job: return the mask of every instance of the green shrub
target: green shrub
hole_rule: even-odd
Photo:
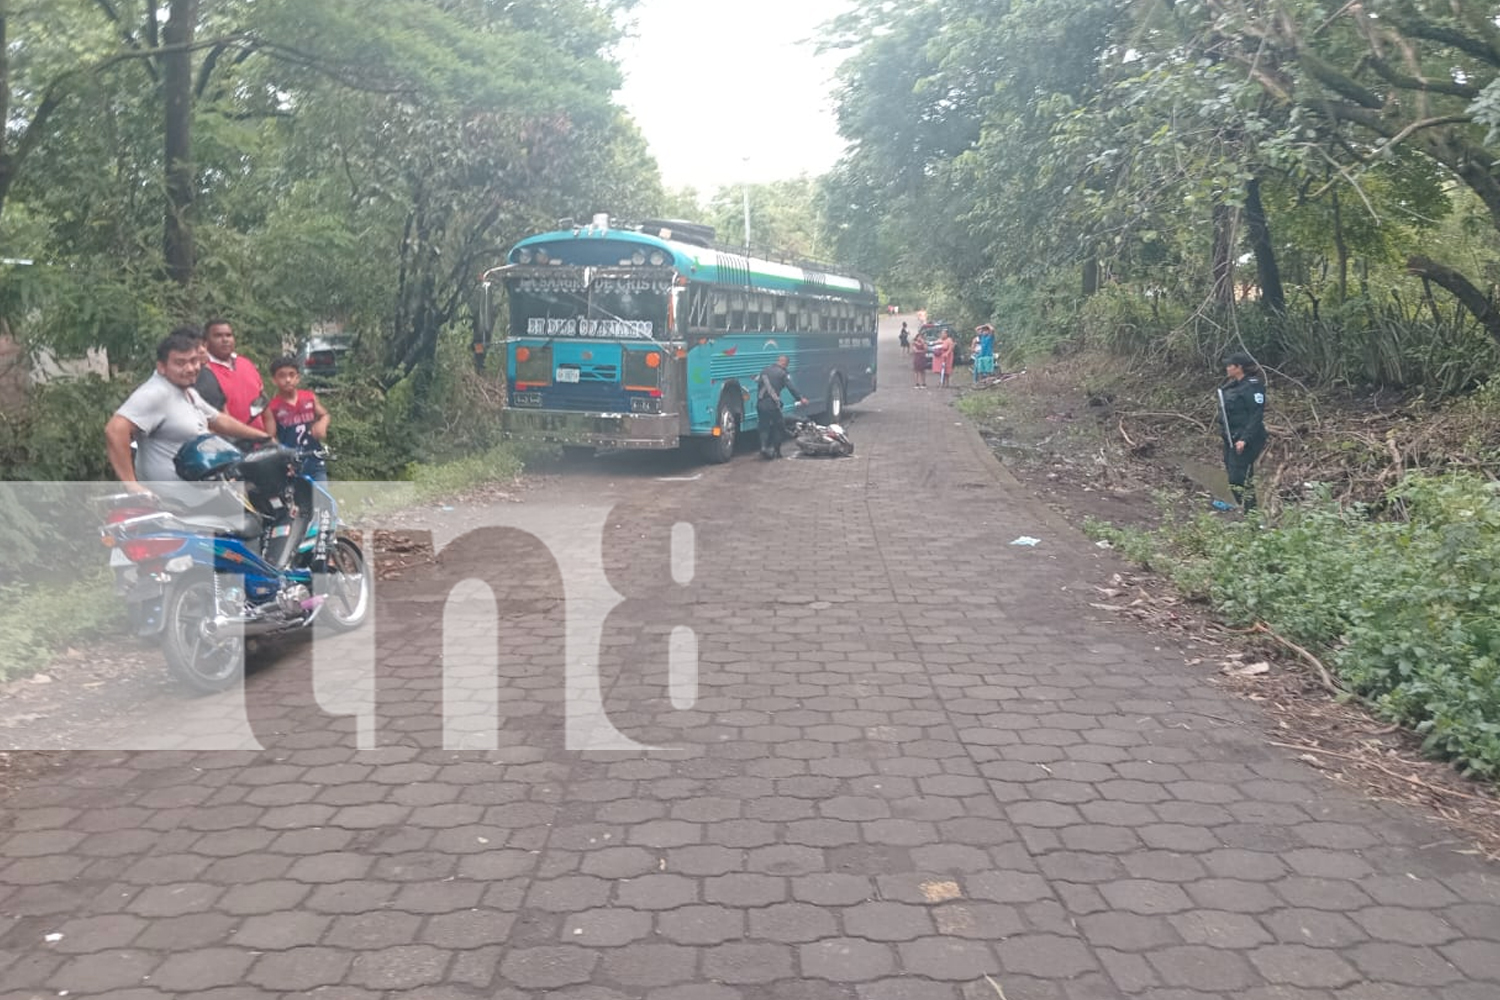
[[[1206,597],[1228,622],[1242,627],[1260,623],[1324,657],[1343,683],[1387,717],[1415,727],[1429,752],[1452,759],[1463,772],[1500,778],[1500,495],[1495,484],[1467,473],[1435,477],[1412,474],[1388,494],[1386,510],[1400,519],[1377,520],[1366,507],[1339,505],[1320,489],[1305,503],[1289,507],[1275,526],[1257,520],[1227,521],[1204,515],[1151,532],[1090,525],[1091,535],[1109,539],[1127,557],[1171,577],[1187,593]]]
[[[102,635],[119,628],[124,619],[123,606],[113,592],[112,577],[108,569],[101,569],[81,579],[66,583],[0,587],[0,681],[40,670],[67,645]]]
[[[1349,628],[1335,660],[1341,675],[1390,717],[1416,726],[1431,751],[1454,758],[1465,771],[1500,776],[1500,498],[1494,484],[1466,473],[1438,478],[1410,475],[1391,495],[1409,511],[1405,522],[1383,526],[1377,541],[1386,578],[1356,594]]]
[[[24,407],[16,414],[0,422],[0,478],[11,480],[85,481],[114,478],[105,454],[103,426],[136,383],[123,378],[105,381],[95,376],[82,378],[56,381],[31,387]]]

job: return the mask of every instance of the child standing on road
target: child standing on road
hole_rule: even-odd
[[[282,356],[273,361],[270,371],[278,393],[270,401],[267,411],[273,424],[271,429],[280,443],[290,448],[305,448],[325,440],[331,416],[312,391],[299,389],[300,375],[296,360],[289,356]],[[302,473],[319,482],[327,482],[326,464],[322,458],[310,456],[304,460]]]

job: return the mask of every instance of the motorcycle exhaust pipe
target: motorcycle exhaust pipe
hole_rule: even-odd
[[[323,596],[319,595],[300,601],[300,615],[292,617],[279,610],[256,616],[222,616],[214,618],[208,631],[215,632],[227,628],[239,628],[244,638],[307,627],[315,620],[325,600]]]

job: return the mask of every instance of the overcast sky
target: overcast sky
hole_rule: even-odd
[[[839,61],[837,53],[816,59],[808,40],[816,36],[819,25],[847,8],[850,0],[757,0],[732,5],[704,0],[643,0],[638,9],[638,34],[622,50],[626,84],[617,97],[640,125],[669,187],[694,186],[705,198],[724,185],[821,174],[832,166],[842,150],[832,113],[832,75]]]

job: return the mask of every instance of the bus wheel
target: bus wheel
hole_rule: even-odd
[[[837,423],[842,419],[845,407],[845,391],[843,379],[838,375],[834,375],[830,380],[827,397],[826,418],[829,423]]]
[[[704,454],[709,463],[720,464],[729,462],[733,456],[740,419],[739,414],[727,395],[719,403],[717,418],[717,425],[720,430],[719,435],[704,440]]]

